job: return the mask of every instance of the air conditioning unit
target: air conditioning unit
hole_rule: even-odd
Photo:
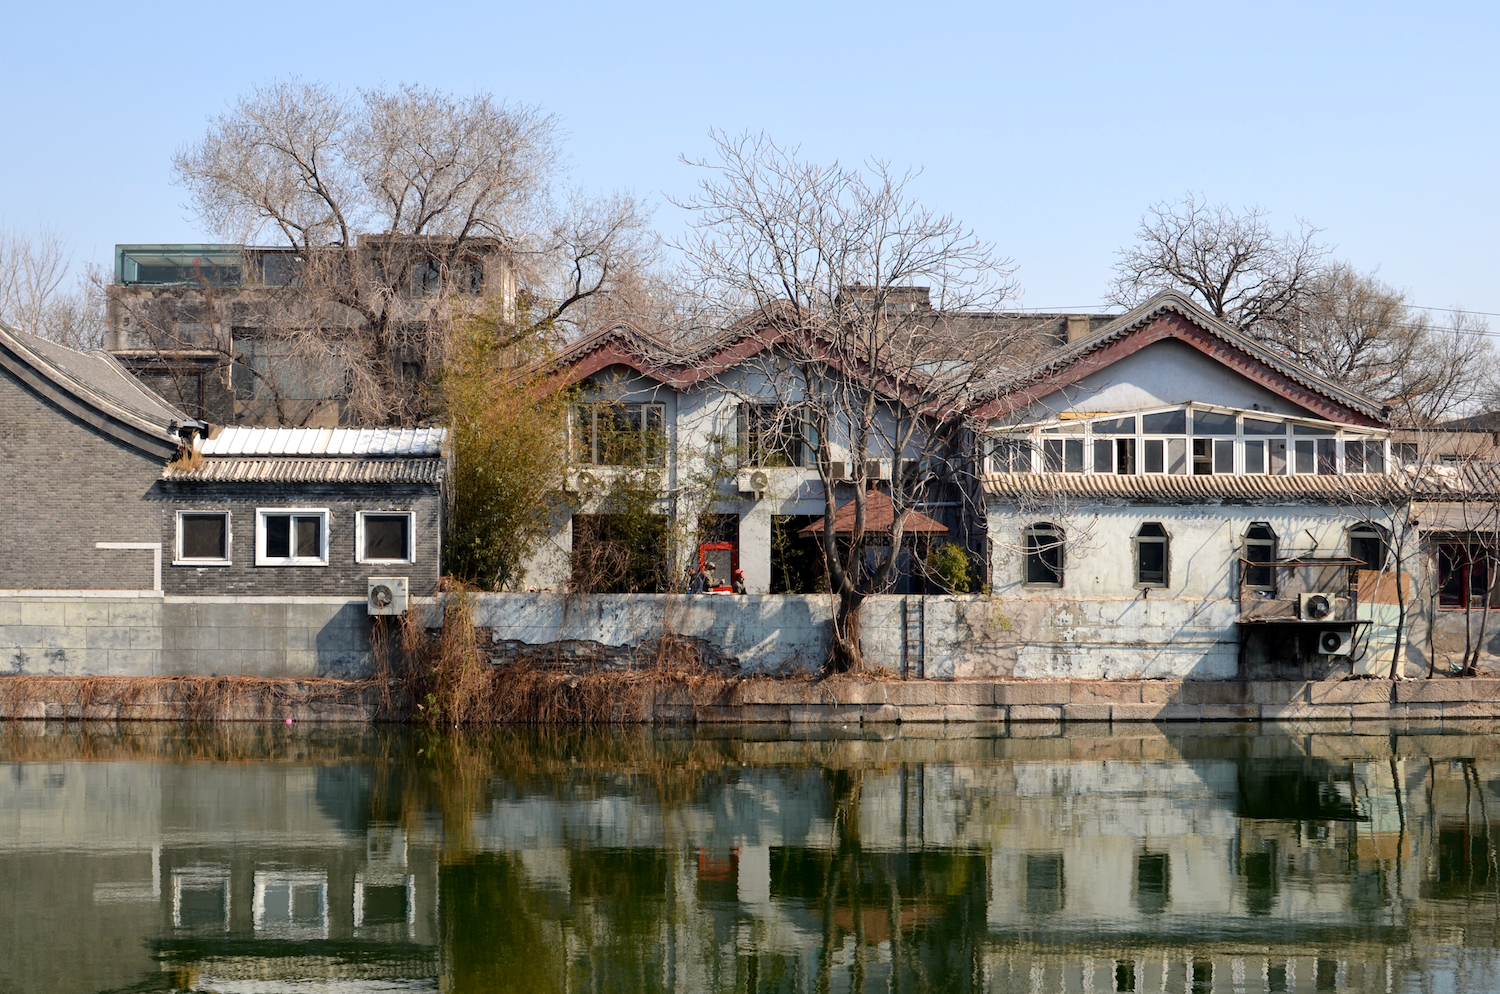
[[[1351,632],[1335,631],[1321,631],[1318,636],[1318,652],[1323,655],[1340,656],[1347,656],[1352,655],[1353,645],[1353,638]]]
[[[1336,611],[1335,596],[1332,592],[1308,592],[1299,595],[1299,618],[1303,621],[1322,621],[1331,619]]]
[[[598,484],[598,479],[595,474],[582,470],[570,469],[566,472],[564,485],[566,490],[577,492],[587,492],[596,488]]]
[[[741,471],[738,475],[738,488],[741,493],[762,493],[770,488],[770,478],[768,473],[764,470]]]
[[[867,480],[875,480],[890,481],[892,472],[892,459],[866,459],[865,464],[865,475]]]
[[[846,461],[840,460],[830,461],[830,476],[834,481],[847,482],[852,480],[852,464]]]
[[[901,459],[901,479],[910,485],[915,485],[921,481],[922,477],[920,460],[914,459]]]
[[[367,614],[373,616],[391,616],[405,614],[409,606],[407,577],[369,577],[367,581]]]

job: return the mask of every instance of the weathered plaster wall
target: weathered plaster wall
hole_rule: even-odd
[[[113,676],[234,675],[284,677],[357,677],[367,675],[370,667],[369,626],[364,601],[337,597],[163,596],[149,592],[111,591],[0,593],[0,675]]]
[[[1238,675],[1238,564],[1243,536],[1253,521],[1269,522],[1278,537],[1281,558],[1301,554],[1346,555],[1348,528],[1363,519],[1357,510],[1328,506],[1242,506],[1230,504],[1074,507],[1061,514],[992,502],[989,511],[990,536],[994,546],[992,588],[1014,629],[1013,676],[1026,679],[1140,679],[1161,678],[1228,679]],[[1065,576],[1061,588],[1024,584],[1023,528],[1044,520],[1061,526],[1065,535]],[[1136,586],[1133,539],[1143,522],[1160,522],[1170,538],[1168,587],[1149,589]]]

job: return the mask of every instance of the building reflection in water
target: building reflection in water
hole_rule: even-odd
[[[790,737],[765,728],[732,733],[630,731],[449,734],[268,728],[190,729],[13,724],[0,731],[0,936],[0,990],[388,991],[1178,991],[1182,992],[1500,990],[1500,871],[1488,819],[1500,796],[1500,744],[1486,728],[1330,734],[1261,730],[1132,728],[1071,738],[1008,737],[996,729]]]

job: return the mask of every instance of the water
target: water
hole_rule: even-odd
[[[1066,738],[1009,738],[990,728],[789,734],[786,730],[433,733],[272,727],[187,728],[0,725],[0,991],[297,991],[738,992],[1475,991],[1500,990],[1500,873],[1490,821],[1500,810],[1500,743],[1489,726],[1405,734],[1307,734],[1271,729],[1091,729]]]

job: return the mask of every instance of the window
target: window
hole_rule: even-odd
[[[1490,591],[1491,562],[1492,556],[1482,545],[1466,542],[1440,542],[1437,549],[1438,567],[1438,603],[1440,608],[1482,607],[1486,596]],[[1492,598],[1492,606],[1497,606]]]
[[[184,565],[230,565],[230,533],[228,512],[177,512],[176,556],[173,564]]]
[[[1385,472],[1384,445],[1380,440],[1372,439],[1368,440],[1348,440],[1344,442],[1345,462],[1345,472],[1350,474],[1381,473]]]
[[[746,460],[746,465],[771,468],[780,467],[809,467],[815,465],[816,435],[800,407],[786,405],[745,403],[740,408],[740,444]]]
[[[573,412],[573,430],[577,461],[584,464],[615,466],[661,466],[665,464],[666,440],[663,405],[657,404],[599,402],[576,405]]]
[[[1029,440],[1014,438],[1001,438],[994,440],[990,460],[991,471],[999,473],[1028,473],[1032,471],[1032,448]]]
[[[1275,533],[1266,522],[1253,523],[1247,531],[1244,543],[1242,586],[1249,589],[1274,592],[1275,588],[1274,568],[1270,564],[1275,561],[1277,540]]]
[[[323,566],[328,564],[328,526],[329,512],[325,509],[257,509],[256,565],[298,565]]]
[[[1349,557],[1360,560],[1363,565],[1350,566],[1349,577],[1351,588],[1357,589],[1359,570],[1380,570],[1384,568],[1388,553],[1388,547],[1384,530],[1369,522],[1353,525],[1348,531]]]
[[[1154,522],[1142,523],[1135,539],[1136,585],[1142,587],[1164,587],[1168,585],[1169,539],[1162,525]]]
[[[1084,443],[1083,438],[1045,438],[1043,442],[1044,471],[1050,473],[1083,473]]]
[[[408,563],[414,561],[414,540],[413,513],[408,511],[363,511],[358,513],[356,520],[356,545],[358,562],[399,562]]]
[[[1025,559],[1025,583],[1031,585],[1062,586],[1064,573],[1064,556],[1063,533],[1052,524],[1040,523],[1026,528],[1024,535]]]
[[[1228,439],[1194,438],[1192,442],[1193,450],[1193,475],[1231,474],[1234,472],[1234,440]]]

